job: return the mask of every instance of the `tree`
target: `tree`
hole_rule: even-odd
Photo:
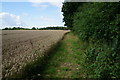
[[[64,2],[62,7],[63,17],[64,15],[63,22],[65,22],[65,26],[66,26],[70,29],[72,29],[73,25],[73,20],[74,14],[77,10],[79,6],[83,4],[83,2]]]
[[[2,29],[4,30],[8,30],[10,28],[5,27],[7,28]]]
[[[33,26],[32,30],[36,30],[35,26],[34,28]]]

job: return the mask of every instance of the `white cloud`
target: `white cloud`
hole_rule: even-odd
[[[32,6],[35,7],[47,8],[48,6],[48,5],[37,3],[33,3]]]
[[[34,4],[35,5],[42,5],[42,3],[46,3],[46,2],[51,4],[52,5],[57,6],[55,7],[60,7],[61,9],[62,5],[62,2],[64,2],[64,0],[27,0],[30,2]]]
[[[7,26],[11,27],[16,26],[25,26],[25,23],[21,22],[20,18],[21,17],[13,14],[12,14],[4,12],[1,12],[0,15],[0,21],[2,21],[1,27],[2,26],[3,27],[7,27]]]

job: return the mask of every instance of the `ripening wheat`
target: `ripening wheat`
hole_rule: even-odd
[[[3,31],[2,36],[3,36],[2,39],[2,73],[3,77],[11,76],[12,75],[21,71],[22,69],[27,63],[37,60],[37,58],[44,57],[44,56],[51,47],[52,46],[57,43],[57,42],[63,38],[64,34],[68,32],[69,31],[61,30],[34,30],[36,31],[32,30],[30,31],[24,30],[18,30],[20,31],[14,30],[15,31],[8,30],[10,31]]]

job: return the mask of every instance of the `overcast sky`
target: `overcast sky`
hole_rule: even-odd
[[[3,28],[7,26],[21,26],[25,27],[30,28],[34,26],[36,27],[53,26],[64,26],[64,23],[62,21],[63,16],[62,15],[61,9],[63,0],[59,0],[59,3],[58,0],[28,0],[23,2],[22,0],[20,1],[15,0],[17,1],[12,0],[8,2],[7,0],[5,2],[5,0],[1,2],[0,5],[3,5],[1,6],[0,7],[0,21],[2,21],[2,23],[0,23],[0,27]]]

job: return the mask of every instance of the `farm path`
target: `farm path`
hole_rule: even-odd
[[[81,78],[85,77],[85,75],[82,71],[81,73],[82,69],[82,65],[81,67],[80,63],[81,65],[84,59],[83,55],[80,50],[80,45],[78,41],[79,40],[78,37],[77,37],[73,34],[72,33],[68,33],[65,37],[58,45],[54,50],[52,53],[53,55],[49,57],[49,59],[47,63],[46,64],[45,66],[44,64],[44,71],[43,69],[42,73],[39,73],[35,76],[39,78],[39,77],[46,78],[78,78],[83,77]]]

